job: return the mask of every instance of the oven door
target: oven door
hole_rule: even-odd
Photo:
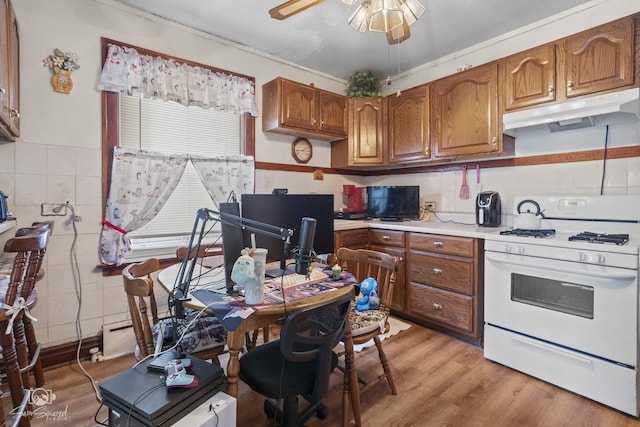
[[[485,322],[499,327],[630,366],[636,366],[637,336],[637,271],[624,269],[495,252],[485,252]]]

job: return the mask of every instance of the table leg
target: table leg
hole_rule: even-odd
[[[244,340],[244,332],[238,331],[227,331],[227,344],[229,348],[229,358],[227,368],[227,378],[228,384],[226,393],[231,396],[237,398],[238,396],[238,386],[240,366],[239,365],[239,354],[242,349],[242,347]]]
[[[343,418],[342,423],[343,427],[347,426],[349,409],[348,400],[350,400],[354,416],[355,424],[357,427],[361,427],[359,385],[355,366],[353,344],[349,322],[347,322],[344,340],[345,352],[345,369],[344,380],[343,403]]]

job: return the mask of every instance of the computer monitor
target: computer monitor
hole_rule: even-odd
[[[241,229],[228,223],[222,222],[221,225],[221,230],[223,249],[223,255],[225,275],[225,280],[227,289],[232,289],[234,285],[233,281],[231,279],[232,268],[236,260],[241,256],[241,252],[243,248],[243,233]],[[228,203],[220,203],[220,212],[223,214],[228,214],[240,217],[240,212],[239,203],[235,202],[230,202]]]
[[[290,249],[296,248],[299,244],[301,221],[304,216],[317,219],[313,248],[316,254],[328,254],[334,252],[334,227],[333,223],[334,203],[334,196],[330,194],[242,194],[241,199],[241,209],[242,217],[294,230],[291,240]],[[256,246],[268,249],[267,262],[279,261],[290,255],[284,253],[284,246],[283,242],[271,237],[255,234]],[[251,246],[251,232],[244,231],[244,243],[247,247]]]

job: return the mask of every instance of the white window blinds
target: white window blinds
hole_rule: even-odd
[[[210,157],[240,155],[241,115],[196,107],[187,107],[177,103],[120,94],[120,146],[132,150],[143,150],[168,154],[189,154]],[[130,233],[131,237],[143,237],[182,235],[191,233],[197,210],[204,207],[214,208],[212,201],[201,182],[193,166],[189,163],[183,177],[169,200],[158,215],[150,222],[142,228]]]

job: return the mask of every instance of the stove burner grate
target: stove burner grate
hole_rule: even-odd
[[[618,245],[622,245],[626,244],[629,240],[629,234],[607,234],[588,232],[582,232],[568,238],[569,241],[585,241],[591,243],[612,243]]]
[[[499,231],[501,235],[511,235],[519,237],[528,237],[543,238],[551,236],[555,234],[555,229],[540,229],[536,230],[516,229],[510,229],[508,230]]]

